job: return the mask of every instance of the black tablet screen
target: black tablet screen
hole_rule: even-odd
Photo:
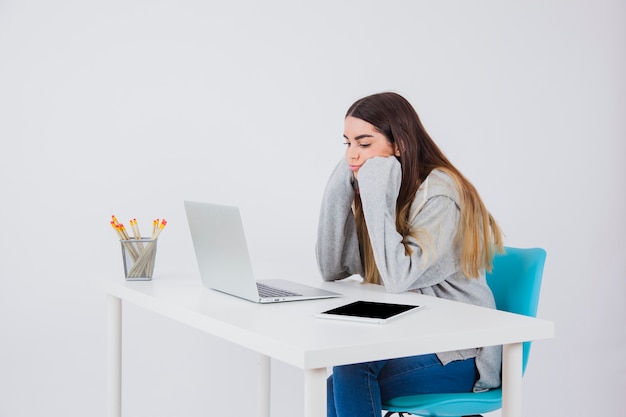
[[[333,309],[326,311],[325,314],[340,315],[358,317],[364,317],[378,319],[387,319],[412,309],[420,307],[420,306],[399,304],[362,301],[358,301]]]

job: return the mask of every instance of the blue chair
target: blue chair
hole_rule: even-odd
[[[544,265],[546,257],[546,250],[539,248],[525,249],[505,247],[505,253],[496,255],[494,259],[492,273],[487,274],[487,282],[494,295],[497,309],[519,314],[536,317]],[[432,394],[425,394],[393,398],[382,405],[387,412],[385,417],[398,413],[401,417],[405,414],[411,414],[424,417],[444,417],[477,416],[500,409],[502,405],[502,392],[500,388],[484,392]],[[523,342],[523,372],[525,372],[532,342]]]

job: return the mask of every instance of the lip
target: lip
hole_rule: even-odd
[[[354,172],[358,171],[360,167],[360,165],[350,165],[350,169]]]

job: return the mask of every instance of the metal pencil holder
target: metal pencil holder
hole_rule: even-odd
[[[157,244],[157,240],[149,238],[120,240],[121,244],[123,258],[125,277],[127,281],[148,281],[152,279],[155,261]]]

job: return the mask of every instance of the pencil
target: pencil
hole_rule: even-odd
[[[136,218],[134,218],[129,221],[131,225],[133,232],[134,238],[138,240],[142,239],[141,233],[140,233]],[[143,244],[141,241],[137,242],[137,245],[140,251],[143,250]]]
[[[160,224],[158,228],[157,227],[153,233],[152,238],[153,240],[157,239],[160,234],[164,228],[167,224],[167,221],[164,219],[162,219]]]
[[[123,234],[122,236],[121,232],[118,227],[115,223],[115,221],[111,221],[110,223],[112,227],[116,232],[119,238],[122,239],[123,239]]]

